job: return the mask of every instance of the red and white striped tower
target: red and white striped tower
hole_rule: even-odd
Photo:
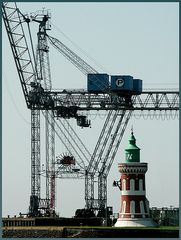
[[[132,227],[141,226],[146,227],[157,226],[150,217],[149,214],[149,203],[146,197],[145,176],[146,171],[147,173],[147,163],[140,163],[140,149],[136,145],[136,140],[134,136],[132,130],[131,134],[131,138],[129,139],[129,143],[128,147],[125,151],[126,158],[125,163],[118,164],[118,168],[121,175],[120,183],[121,197],[121,208],[119,213],[119,217],[115,225],[116,227],[127,226]]]

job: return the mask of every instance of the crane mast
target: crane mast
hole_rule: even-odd
[[[41,191],[40,193],[41,187],[41,180],[40,176],[41,172],[40,166],[41,168],[40,148],[40,110],[35,109],[31,109],[31,193],[30,198],[29,215],[32,216],[38,216],[39,214],[39,204],[41,197]]]
[[[46,156],[45,155],[46,161],[46,199],[45,197],[46,206],[42,206],[52,214],[55,210],[55,122],[53,116],[53,110],[42,110],[45,117],[45,126],[46,152],[45,150]],[[36,64],[38,80],[44,91],[51,91],[52,87],[51,76],[50,66],[49,53],[49,48],[47,38],[47,30],[50,30],[48,22],[50,17],[48,13],[43,12],[36,17],[32,20],[39,23],[39,30],[37,34],[38,40],[37,48],[36,53]],[[41,18],[39,19],[36,18]],[[39,111],[41,110],[36,110]]]
[[[4,2],[2,6],[4,24],[6,28],[11,47],[18,72],[19,77],[23,91],[27,107],[31,109],[31,193],[30,200],[29,215],[39,215],[39,209],[40,205],[49,208],[50,200],[50,191],[53,191],[52,187],[54,188],[55,184],[51,184],[51,179],[53,179],[50,173],[53,173],[54,151],[54,128],[53,113],[52,113],[50,126],[46,121],[46,175],[46,199],[41,199],[41,180],[40,182],[41,168],[40,143],[40,109],[41,95],[44,91],[44,89],[51,90],[51,81],[47,41],[46,36],[46,21],[47,23],[46,15],[43,16],[43,20],[39,21],[36,19],[33,20],[39,22],[38,41],[37,53],[35,67],[34,67],[24,30],[22,23],[26,22],[29,25],[30,20],[21,13],[17,7],[16,3],[9,4]],[[54,210],[55,204],[53,200],[51,200],[51,205]],[[41,80],[45,80],[43,82],[44,86],[41,85]],[[50,166],[50,157],[51,159],[51,169]]]

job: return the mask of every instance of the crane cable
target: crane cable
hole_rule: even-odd
[[[27,23],[28,25],[28,31],[30,39],[30,42],[32,50],[33,57],[35,69],[35,74],[36,78],[35,76],[35,82],[38,78],[38,74],[36,61],[34,48],[32,38],[32,36],[30,28],[29,22]]]
[[[82,53],[93,62],[94,62],[95,65],[105,72],[109,73],[110,76],[109,70],[108,72],[100,63],[99,63],[84,50],[80,47],[75,42],[70,39],[71,38],[67,36],[64,32],[60,30],[60,28],[53,24],[51,20],[51,25],[59,32],[68,40],[73,44],[71,45],[73,45]]]
[[[12,104],[14,105],[17,112],[20,117],[23,121],[29,125],[31,125],[31,123],[23,116],[21,112],[23,111],[19,110],[19,109],[14,98],[9,85],[7,79],[7,78],[4,73],[2,75],[3,81],[7,87],[7,91],[10,97]]]

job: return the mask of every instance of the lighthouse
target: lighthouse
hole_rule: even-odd
[[[155,227],[156,225],[150,217],[149,212],[149,202],[146,197],[145,175],[147,171],[147,163],[140,162],[140,148],[136,146],[136,141],[132,129],[131,135],[128,146],[125,150],[125,162],[118,164],[118,169],[121,174],[121,177],[119,183],[119,187],[121,191],[121,208],[119,213],[119,217],[115,225],[117,227]]]

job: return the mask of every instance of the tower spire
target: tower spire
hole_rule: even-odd
[[[132,124],[131,131],[132,136],[133,134],[133,126]]]
[[[131,132],[131,137],[130,137],[128,146],[125,150],[126,160],[127,163],[132,162],[140,162],[140,148],[136,146],[136,139],[133,133],[133,127],[132,125]]]

